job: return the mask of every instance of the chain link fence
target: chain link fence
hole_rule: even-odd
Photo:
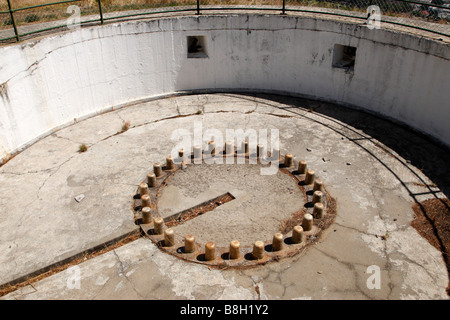
[[[354,16],[358,18],[363,19],[368,17],[368,8],[375,5],[379,8],[382,22],[397,25],[413,27],[417,29],[429,31],[448,36],[450,35],[450,0],[325,0],[286,0],[286,5],[287,11],[307,11],[317,12],[326,11],[332,14],[347,16]]]
[[[326,14],[359,19],[364,22],[368,17],[368,6],[377,6],[380,12],[381,22],[393,25],[397,25],[429,31],[441,35],[450,36],[450,0],[60,0],[0,0],[0,43],[7,43],[60,29],[69,29],[68,20],[75,24],[103,23],[109,20],[128,19],[132,17],[144,17],[156,14],[171,13],[175,12],[197,14],[204,12],[225,12],[233,10],[257,10],[265,12],[292,14],[296,12],[308,12],[312,14]]]
[[[40,34],[57,29],[67,29],[68,21],[77,22],[72,18],[79,14],[83,18],[83,22],[97,22],[99,19],[99,9],[97,0],[71,0],[55,2],[48,0],[0,0],[0,12],[11,11],[0,16],[0,41],[5,42],[17,41],[22,37],[26,37],[35,34]]]
[[[111,20],[121,18],[125,18],[143,16],[160,13],[185,12],[189,11],[196,12],[197,8],[197,0],[118,0],[102,0],[101,2],[105,21],[106,20]]]

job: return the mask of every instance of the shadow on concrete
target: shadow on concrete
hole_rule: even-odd
[[[429,195],[441,203],[446,209],[450,210],[448,203],[437,195],[442,192],[448,199],[450,195],[450,149],[434,139],[406,126],[370,113],[335,104],[296,97],[257,93],[253,94],[239,93],[240,97],[247,95],[253,101],[255,97],[268,100],[265,104],[292,113],[292,116],[305,117],[305,111],[312,112],[327,121],[322,122],[308,117],[308,120],[327,127],[352,142],[365,151],[388,170],[401,184],[408,192],[411,197],[422,212],[426,220],[430,224],[447,267],[449,278],[449,286],[446,292],[450,293],[450,258],[446,253],[444,240],[440,237],[441,231],[419,198],[420,196]],[[420,186],[425,187],[428,191],[419,193],[414,193],[406,182],[386,163],[363,144],[368,142],[380,149],[393,158],[420,181]],[[434,183],[431,184],[426,182],[412,167],[417,168]],[[271,104],[270,100],[279,103],[290,106],[281,108],[278,104]],[[336,127],[328,125],[330,121],[336,123]]]

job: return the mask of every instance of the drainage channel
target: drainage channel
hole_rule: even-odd
[[[165,224],[169,228],[174,227],[178,225],[186,222],[208,212],[212,211],[218,207],[222,205],[235,199],[235,198],[231,193],[227,192],[227,193],[221,195],[217,197],[202,203],[189,209],[187,209],[179,213],[170,216],[163,219]]]

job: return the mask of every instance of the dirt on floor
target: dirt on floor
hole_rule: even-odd
[[[450,201],[447,199],[440,199],[436,198],[434,199],[430,199],[413,205],[413,209],[415,214],[415,219],[410,223],[419,233],[423,237],[432,245],[442,252],[443,258],[446,264],[449,277],[449,284],[447,288],[447,293],[450,297]]]
[[[176,226],[192,219],[198,216],[213,210],[219,206],[230,201],[235,198],[228,193],[208,203],[194,207],[185,211],[181,214],[177,216],[177,217],[166,222],[166,226],[169,228]]]
[[[22,281],[12,284],[7,284],[0,286],[0,297],[1,297],[20,288],[27,286],[39,281],[52,275],[63,271],[72,266],[80,264],[80,263],[98,256],[110,251],[118,248],[131,242],[136,240],[142,236],[141,232],[137,231],[130,234],[120,239],[114,240],[109,243],[107,243],[81,253],[74,257],[68,259],[68,261],[51,267],[47,270],[43,270],[35,275],[31,275]]]

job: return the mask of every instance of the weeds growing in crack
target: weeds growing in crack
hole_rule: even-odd
[[[123,125],[122,123],[121,131],[119,132],[124,132],[128,130],[129,129],[131,124],[130,121],[124,121]]]
[[[79,150],[78,148],[79,153],[82,153],[87,151],[88,149],[87,145],[86,144],[82,144],[79,146]]]

